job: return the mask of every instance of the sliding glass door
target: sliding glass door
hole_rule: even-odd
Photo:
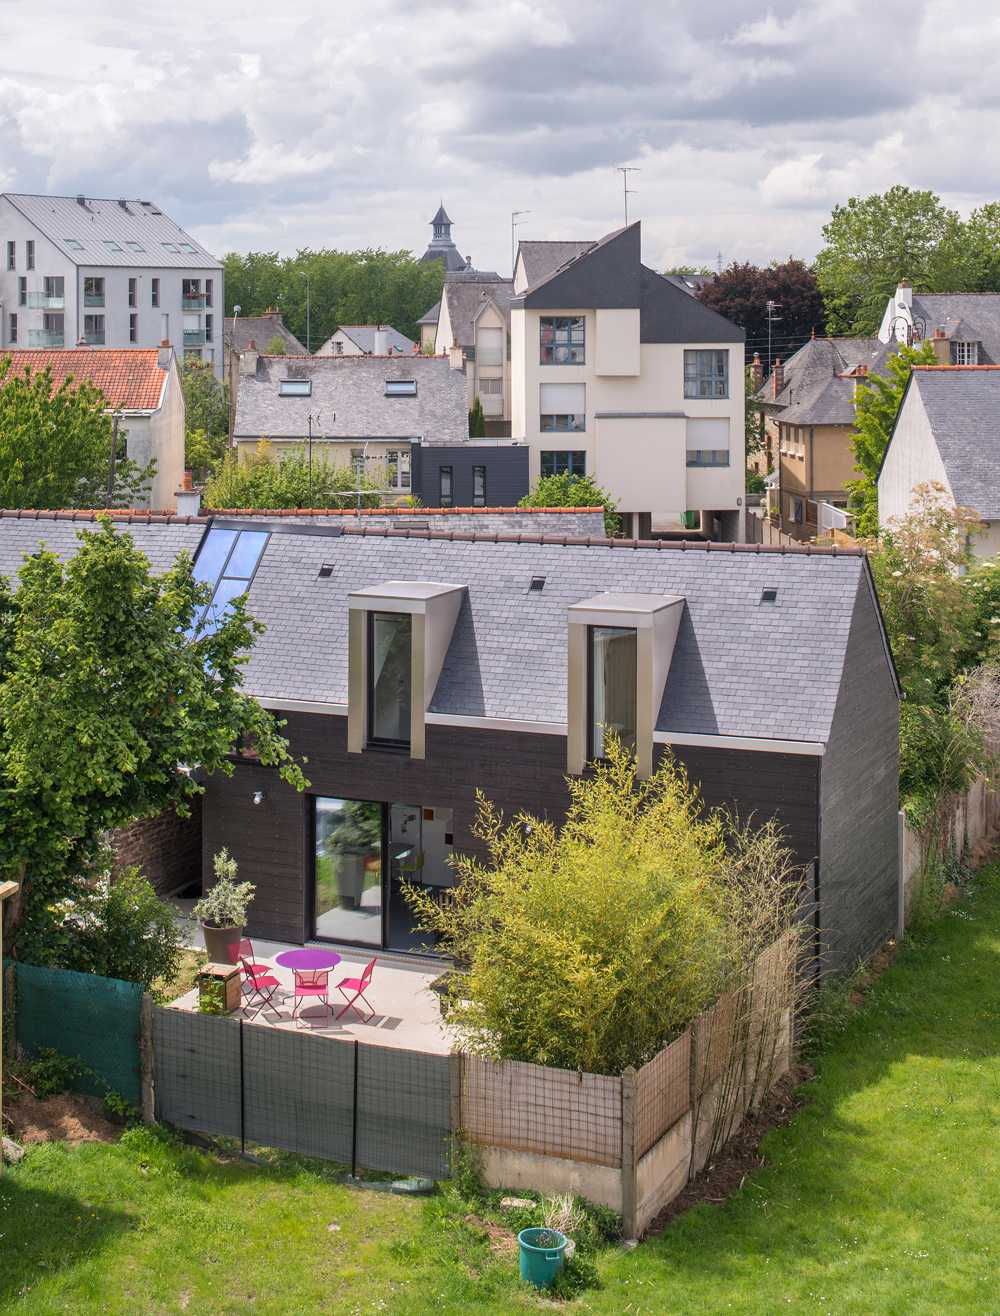
[[[356,801],[316,796],[314,836],[314,935],[319,938],[377,946],[383,944],[383,804],[375,802]]]

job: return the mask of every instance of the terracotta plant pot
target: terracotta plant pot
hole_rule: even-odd
[[[236,963],[238,959],[235,951],[231,951],[229,947],[235,947],[243,936],[243,927],[216,928],[201,924],[209,963]]]

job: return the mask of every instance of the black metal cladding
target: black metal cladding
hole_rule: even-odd
[[[453,446],[415,445],[411,448],[411,469],[412,491],[424,507],[440,507],[441,467],[451,469],[451,507],[472,507],[478,505],[490,507],[512,507],[529,492],[529,451],[527,446],[492,447],[488,445]],[[485,503],[476,503],[475,467],[484,467]]]

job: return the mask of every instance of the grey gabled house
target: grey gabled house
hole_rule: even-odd
[[[897,886],[898,688],[867,560],[860,551],[761,550],[752,546],[640,544],[516,532],[424,531],[258,517],[177,519],[129,528],[158,568],[184,547],[211,562],[221,599],[246,586],[250,610],[267,626],[246,666],[246,688],[283,719],[295,752],[308,757],[309,791],[297,795],[248,752],[234,755],[235,772],[204,783],[204,872],[217,849],[227,845],[258,892],[250,913],[250,933],[295,942],[323,939],[404,950],[419,944],[399,889],[403,876],[443,889],[454,881],[448,855],[478,848],[471,832],[479,789],[509,815],[522,808],[558,822],[568,804],[567,775],[587,771],[609,725],[634,747],[642,774],[671,752],[699,785],[705,802],[783,823],[795,855],[810,870],[810,917],[826,969],[846,969],[895,930]],[[0,515],[0,570],[8,573],[43,539],[58,551],[73,552],[77,527],[66,520]]]

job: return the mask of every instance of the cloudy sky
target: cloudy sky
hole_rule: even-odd
[[[530,210],[519,233],[529,237],[596,237],[622,222],[621,165],[634,165],[632,215],[643,220],[645,260],[660,265],[813,255],[820,244],[820,227],[834,202],[901,183],[934,189],[962,212],[1000,194],[995,164],[1000,112],[1000,7],[992,0],[781,0],[759,7],[728,0],[582,0],[556,5],[529,0],[354,0],[269,1],[141,0],[5,0],[0,45],[0,190],[154,198],[213,251],[320,246],[424,249],[438,198],[445,198],[460,250],[481,267],[510,269],[510,211]]]

